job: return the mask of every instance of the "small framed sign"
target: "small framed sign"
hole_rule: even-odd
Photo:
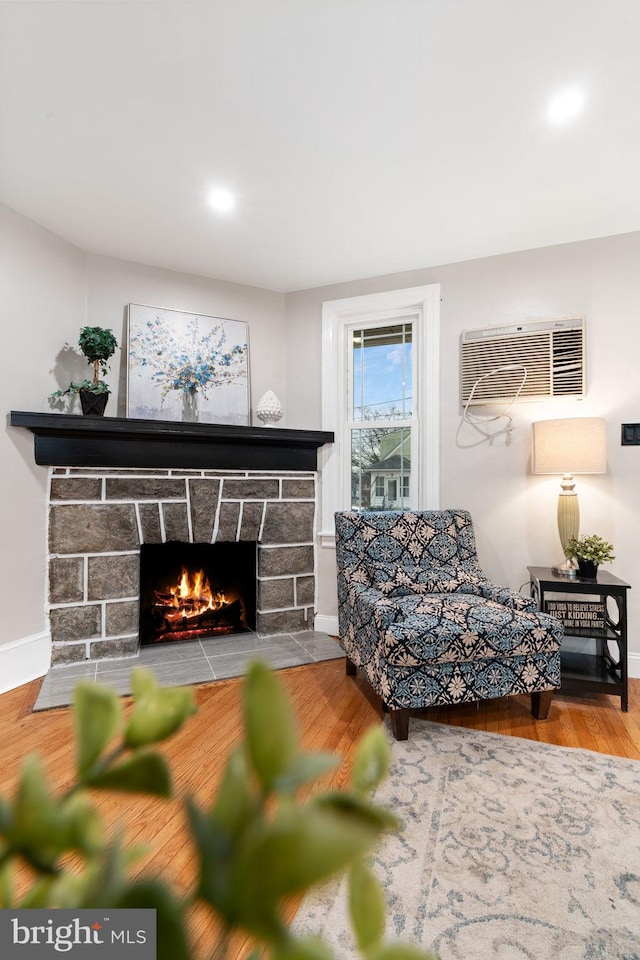
[[[603,630],[606,626],[606,604],[602,602],[597,602],[562,600],[549,600],[544,603],[545,612],[551,614],[561,621],[566,629],[597,630]]]

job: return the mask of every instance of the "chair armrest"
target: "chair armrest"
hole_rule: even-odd
[[[373,618],[378,629],[383,630],[403,615],[401,607],[394,598],[385,597],[379,590],[367,585],[356,583],[351,583],[349,591],[350,603],[359,621],[366,620]]]
[[[494,601],[512,609],[525,612],[530,611],[532,612],[537,610],[537,604],[533,598],[512,590],[506,587],[493,583],[492,581],[486,580],[479,584],[480,594],[483,598]]]

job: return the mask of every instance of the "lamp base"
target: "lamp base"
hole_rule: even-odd
[[[562,563],[552,566],[552,573],[557,576],[568,578],[576,578],[578,571],[572,560],[566,559]]]

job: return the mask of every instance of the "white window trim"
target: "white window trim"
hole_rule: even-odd
[[[352,456],[345,448],[343,425],[347,415],[347,366],[344,345],[346,324],[378,320],[382,323],[392,316],[405,313],[417,314],[417,338],[416,404],[421,413],[421,432],[419,448],[416,500],[419,509],[437,509],[439,505],[439,437],[440,411],[439,406],[440,284],[422,286],[324,302],[322,309],[322,429],[335,432],[335,443],[321,448],[322,517],[319,538],[322,547],[335,546],[334,512],[345,508],[342,498],[342,463],[345,456]]]

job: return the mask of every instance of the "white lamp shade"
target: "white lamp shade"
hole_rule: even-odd
[[[606,424],[603,418],[571,418],[533,422],[533,440],[532,473],[537,474],[597,474],[606,472]]]

